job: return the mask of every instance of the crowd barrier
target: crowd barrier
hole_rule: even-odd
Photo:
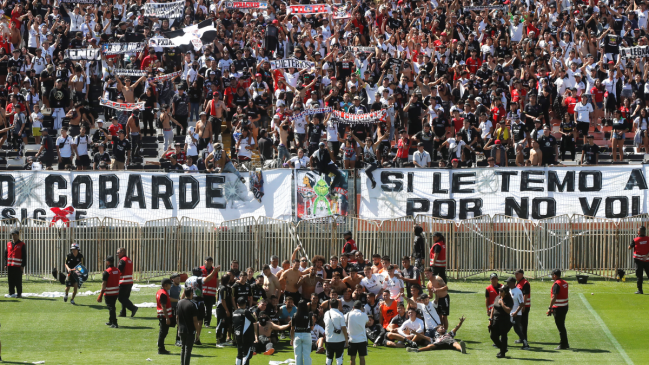
[[[382,221],[367,220],[354,217],[333,216],[303,220],[296,223],[264,217],[239,219],[217,223],[187,218],[173,218],[148,221],[143,224],[110,218],[94,218],[72,221],[65,225],[32,219],[0,221],[0,233],[8,240],[10,230],[20,226],[28,251],[26,274],[30,276],[50,278],[53,267],[62,268],[72,241],[80,245],[88,269],[93,275],[103,271],[105,256],[116,255],[117,248],[124,247],[134,262],[136,280],[145,280],[175,272],[190,272],[192,267],[201,266],[206,255],[214,257],[216,264],[228,268],[232,259],[238,260],[242,269],[251,267],[258,271],[275,254],[282,260],[289,259],[296,246],[301,245],[300,255],[322,255],[328,260],[331,255],[338,255],[343,245],[343,232],[350,231],[368,261],[372,254],[390,255],[393,263],[400,264],[402,257],[411,255],[414,241],[413,225],[418,224],[424,228],[427,250],[431,248],[433,234],[438,231],[445,236],[447,244],[447,276],[458,280],[493,271],[512,272],[522,267],[530,278],[546,276],[556,268],[601,276],[607,278],[616,278],[618,268],[628,272],[635,267],[628,245],[635,236],[639,227],[648,223],[649,215],[645,214],[616,221],[577,215],[570,217],[564,215],[537,221],[533,221],[501,215],[477,217],[458,222],[425,216],[407,217]]]

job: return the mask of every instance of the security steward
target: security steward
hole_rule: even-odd
[[[561,272],[558,268],[552,271],[552,278],[554,281],[551,291],[551,302],[547,316],[554,315],[554,320],[560,335],[560,345],[555,349],[558,350],[569,349],[569,345],[568,341],[567,332],[565,325],[565,321],[568,310],[568,283],[561,279]]]
[[[237,299],[237,308],[233,313],[232,321],[233,327],[233,331],[238,349],[236,361],[236,365],[249,365],[251,359],[253,355],[255,344],[258,340],[257,326],[253,326],[257,321],[250,310],[247,307],[248,301],[243,296]]]
[[[446,276],[446,246],[444,236],[440,232],[436,232],[433,236],[433,245],[430,250],[430,265],[433,271],[433,274],[441,277],[445,283],[449,283]]]
[[[118,328],[116,313],[116,304],[119,293],[119,286],[120,272],[118,268],[114,267],[114,256],[108,256],[105,261],[106,269],[102,276],[102,288],[96,302],[101,302],[103,297],[105,296],[107,306],[109,310],[109,321],[105,324],[113,328]]]
[[[161,287],[156,294],[156,301],[157,317],[159,321],[159,332],[157,344],[158,348],[158,354],[162,355],[171,353],[165,349],[164,342],[169,331],[169,327],[174,327],[176,320],[172,314],[171,295],[170,297],[169,291],[172,285],[172,279],[166,278],[161,281]]]
[[[126,254],[125,248],[118,248],[117,253],[119,260],[118,268],[120,272],[119,289],[119,301],[122,305],[122,309],[118,317],[126,317],[126,311],[127,309],[131,311],[131,318],[135,315],[138,309],[130,300],[130,296],[133,285],[133,262]]]
[[[181,365],[189,365],[197,328],[200,328],[201,325],[198,320],[197,313],[198,310],[192,301],[193,295],[193,288],[185,288],[184,293],[184,299],[180,300],[176,308],[176,315],[181,344]]]
[[[488,287],[487,285],[485,293],[486,303],[487,315],[491,317],[491,312],[493,308],[495,299],[499,296],[499,291],[503,285],[498,282],[498,276],[495,272],[489,276],[491,283]]]
[[[204,322],[204,327],[209,327],[211,322],[212,314],[212,309],[216,302],[216,294],[218,285],[217,283],[218,279],[216,274],[210,281],[203,280],[203,300],[205,309]],[[200,268],[202,272],[202,277],[206,277],[214,270],[213,263],[213,257],[207,256],[204,262],[204,266],[201,266]]]
[[[643,294],[643,271],[646,273],[649,279],[649,237],[646,236],[646,228],[642,225],[638,230],[638,237],[634,238],[634,239],[628,248],[633,250],[633,257],[636,265],[637,287],[635,294]]]
[[[516,281],[517,281],[516,287],[522,291],[524,297],[524,301],[525,307],[521,311],[521,322],[522,338],[514,342],[518,344],[522,343],[524,344],[523,349],[529,349],[527,341],[527,334],[529,319],[529,314],[531,306],[531,301],[530,297],[531,293],[531,287],[529,283],[524,276],[524,272],[521,268],[515,272]]]
[[[352,239],[352,232],[347,230],[344,234],[345,243],[342,250],[342,254],[348,253],[353,255],[358,249],[356,242]],[[349,260],[349,262],[354,263],[356,262],[355,258],[353,258]],[[356,256],[352,256],[350,257],[354,257]]]
[[[7,271],[10,297],[15,298],[22,298],[22,278],[27,260],[25,243],[20,240],[20,231],[17,227],[11,230],[12,241],[7,242],[5,252],[5,268]]]

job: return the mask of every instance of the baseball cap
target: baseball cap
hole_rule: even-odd
[[[181,276],[180,275],[179,273],[173,273],[172,275],[171,273],[170,279],[172,279],[172,280]]]
[[[498,278],[498,275],[496,273],[493,273],[490,275],[490,279],[497,278]]]
[[[13,235],[14,234],[20,234],[20,230],[17,228],[15,228],[11,230],[11,234]]]
[[[263,76],[259,73],[258,73],[254,76],[256,77],[260,77]]]
[[[498,145],[502,144],[501,143],[501,141],[499,140],[495,140],[495,142],[494,143]]]

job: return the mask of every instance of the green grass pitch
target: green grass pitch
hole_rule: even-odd
[[[570,285],[570,309],[566,320],[571,349],[567,351],[555,351],[559,338],[553,319],[545,315],[548,306],[551,280],[533,280],[529,335],[531,351],[520,350],[513,342],[518,336],[511,330],[509,359],[497,359],[487,331],[487,320],[484,304],[484,290],[489,280],[481,275],[466,281],[451,281],[451,306],[450,327],[454,326],[461,315],[468,317],[457,337],[467,343],[467,355],[448,350],[423,353],[409,353],[402,349],[371,348],[366,364],[377,365],[453,363],[460,364],[520,363],[549,362],[557,364],[649,364],[649,295],[635,295],[635,276],[624,282],[598,280],[592,277],[588,284],[580,285],[573,278],[568,278]],[[170,333],[166,342],[171,355],[157,355],[156,343],[158,330],[155,308],[141,308],[135,318],[119,318],[120,329],[111,329],[104,325],[108,318],[108,311],[103,303],[96,303],[96,296],[77,297],[76,306],[63,302],[62,298],[9,299],[3,297],[7,292],[7,283],[5,278],[0,281],[0,335],[3,363],[22,364],[43,361],[47,364],[178,364],[180,349],[173,346],[174,335]],[[202,346],[194,348],[192,364],[235,364],[236,349],[231,348],[215,348],[214,327],[203,329]],[[292,358],[293,354],[287,339],[280,342],[277,352],[272,356],[256,355],[250,363],[256,365]],[[24,292],[39,293],[49,291],[64,291],[64,286],[40,280],[24,280]],[[134,303],[155,302],[155,288],[145,288],[130,297]],[[100,289],[100,282],[86,282],[82,291]],[[312,353],[313,364],[325,364],[325,356]],[[345,365],[350,363],[345,354]]]

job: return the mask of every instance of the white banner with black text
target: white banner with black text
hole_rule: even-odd
[[[217,174],[196,174],[121,172],[9,172],[0,174],[0,211],[3,219],[17,218],[21,220],[25,218],[41,219],[58,224],[73,220],[96,217],[102,219],[108,217],[141,223],[152,220],[174,217],[180,218],[184,217],[219,222],[241,218],[266,216],[278,219],[288,219],[292,216],[291,197],[292,190],[291,169],[263,171],[263,181],[258,175],[250,182],[249,173],[241,173],[247,183],[242,183],[236,175],[231,173]]]
[[[149,2],[144,5],[143,16],[149,17],[162,18],[182,18],[184,11],[185,1],[183,0],[167,3],[155,3]]]
[[[377,183],[374,189],[367,175],[361,172],[361,199],[359,207],[359,217],[366,219],[389,219],[406,216],[425,215],[447,219],[460,220],[486,215],[504,214],[510,216],[536,220],[555,216],[577,214],[602,218],[617,219],[649,212],[647,193],[648,189],[646,175],[648,171],[645,165],[597,166],[579,168],[561,167],[535,168],[463,169],[452,170],[440,169],[400,169],[384,168],[373,171],[373,176]]]

